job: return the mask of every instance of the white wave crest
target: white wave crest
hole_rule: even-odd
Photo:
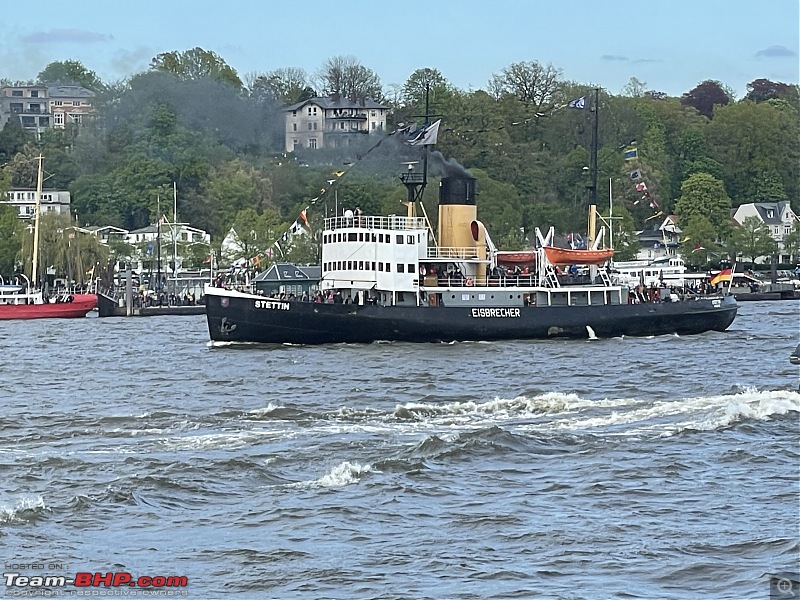
[[[442,404],[420,403],[410,403],[396,406],[395,416],[411,415],[417,418],[436,417],[491,416],[501,418],[539,417],[545,414],[567,413],[586,408],[624,406],[641,403],[639,399],[608,399],[595,401],[582,398],[574,393],[550,392],[533,397],[520,396],[511,399],[497,398],[487,402],[479,403],[473,401]]]
[[[775,416],[785,415],[790,412],[800,412],[800,393],[785,391],[771,391],[761,392],[750,390],[731,396],[724,396],[718,397],[725,402],[707,419],[698,423],[683,428],[686,429],[709,430],[726,427],[738,422],[750,420],[763,421]]]
[[[270,401],[266,407],[256,409],[249,411],[249,414],[259,417],[268,416],[271,412],[284,407],[280,405],[276,405],[271,402]]]
[[[372,466],[368,464],[364,465],[357,463],[351,463],[347,460],[334,467],[328,474],[316,480],[299,482],[290,485],[289,487],[300,487],[304,488],[313,487],[342,487],[359,481],[363,474],[373,471]]]
[[[626,429],[617,433],[628,435],[657,431],[664,435],[671,435],[686,430],[712,430],[745,420],[764,420],[793,411],[800,411],[800,394],[788,391],[766,391],[748,390],[740,393],[714,396],[685,398],[671,401],[658,401],[646,406],[639,406],[629,410],[614,410],[608,414],[598,416],[565,418],[530,427],[536,429],[580,430],[609,428],[616,426],[638,424],[636,428]]]
[[[12,507],[0,505],[0,523],[10,523],[20,519],[21,515],[28,511],[47,508],[45,504],[42,496],[27,496],[21,498],[17,501],[16,505]]]

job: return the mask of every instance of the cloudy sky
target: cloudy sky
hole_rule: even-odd
[[[536,60],[562,70],[565,79],[600,86],[617,95],[632,76],[651,89],[679,96],[706,79],[719,80],[742,97],[749,81],[759,78],[798,84],[799,0],[654,0],[639,3],[578,0],[430,0],[426,2],[392,3],[358,0],[337,3],[308,0],[302,2],[145,0],[136,1],[84,0],[76,6],[45,0],[33,10],[5,11],[0,24],[0,79],[31,80],[51,61],[77,59],[108,83],[147,69],[151,59],[161,52],[182,51],[196,47],[215,52],[242,77],[283,67],[302,67],[312,76],[330,56],[351,55],[378,74],[385,88],[392,84],[402,84],[416,68],[437,67],[451,83],[462,89],[485,88],[490,77],[515,62]]]

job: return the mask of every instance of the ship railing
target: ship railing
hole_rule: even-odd
[[[539,287],[540,283],[535,274],[526,274],[522,275],[512,275],[496,277],[485,277],[481,278],[450,276],[436,277],[438,276],[428,276],[423,279],[423,287],[462,287],[466,288],[478,286],[479,287],[495,287],[502,288],[525,287]]]
[[[478,254],[477,249],[473,247],[428,247],[427,258],[430,259],[478,259]]]
[[[325,230],[333,230],[349,228],[377,229],[405,231],[426,229],[425,219],[421,217],[411,217],[391,215],[392,216],[366,216],[355,215],[351,216],[341,216],[325,218]]]

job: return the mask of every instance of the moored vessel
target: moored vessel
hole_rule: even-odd
[[[65,292],[58,293],[51,297],[45,297],[41,290],[30,290],[26,285],[0,285],[0,320],[52,318],[78,318],[85,317],[97,304],[97,296],[93,294],[76,294]]]
[[[54,318],[83,318],[97,306],[97,295],[90,293],[74,293],[67,291],[59,291],[51,295],[36,287],[24,275],[17,275],[17,283],[0,285],[0,320]],[[37,157],[38,168],[34,222],[34,237],[32,255],[32,272],[33,283],[37,281],[39,254],[39,238],[43,173],[42,168],[43,156]]]

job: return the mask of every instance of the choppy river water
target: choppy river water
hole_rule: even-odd
[[[0,323],[0,547],[6,573],[73,576],[78,572],[187,577],[188,586],[159,590],[195,598],[747,598],[769,598],[768,573],[799,570],[800,440],[798,370],[787,358],[798,342],[799,302],[745,303],[729,331],[692,336],[573,341],[343,345],[312,347],[210,347],[204,316],[25,321]],[[153,588],[103,588],[99,591],[144,595]],[[7,596],[35,593],[30,587],[5,586]]]

